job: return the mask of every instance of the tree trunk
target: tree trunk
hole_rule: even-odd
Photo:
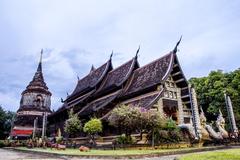
[[[152,132],[152,147],[154,147],[154,129]]]

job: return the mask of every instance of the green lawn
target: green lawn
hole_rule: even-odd
[[[171,152],[181,150],[193,150],[197,148],[192,148],[174,149],[158,149],[154,150],[148,149],[149,150],[130,149],[126,150],[122,149],[116,150],[91,150],[88,152],[81,152],[77,149],[72,149],[60,150],[52,149],[48,148],[48,149],[37,148],[29,149],[25,147],[19,147],[16,149],[20,150],[33,151],[40,152],[53,153],[57,154],[74,155],[109,155],[113,156],[126,155],[135,155],[150,154],[167,152]]]
[[[228,149],[226,150],[214,151],[199,153],[187,154],[180,157],[180,160],[240,160],[240,149]]]

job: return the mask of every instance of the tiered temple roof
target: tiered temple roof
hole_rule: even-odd
[[[132,74],[133,70],[139,67],[138,60],[137,62],[137,57],[136,55],[133,59],[127,62],[113,70],[108,73],[105,79],[99,88],[94,94],[93,101],[92,101],[85,106],[79,113],[81,115],[86,115],[89,113],[95,113],[100,110],[105,110],[112,109],[115,103],[115,101],[122,92],[124,85]],[[107,106],[108,109],[104,108]]]
[[[66,100],[70,105],[82,102],[85,98],[89,97],[92,93],[94,93],[97,87],[98,86],[99,86],[103,79],[112,68],[111,57],[107,62],[98,68],[96,69],[91,69],[90,73],[86,76],[78,81],[77,85],[72,93]]]
[[[97,91],[95,95],[101,95],[107,92],[111,92],[111,91],[116,89],[120,87],[126,82],[131,75],[134,69],[138,68],[139,66],[138,62],[137,61],[137,55],[136,57],[113,70],[108,73],[105,80],[104,79],[103,83]]]
[[[83,116],[90,115],[91,113],[91,115],[103,109],[107,109],[103,107],[107,107],[106,106],[111,109],[112,105],[109,103],[111,103],[116,99],[119,94],[120,92],[121,94],[121,90],[118,91],[117,91],[109,95],[107,95],[103,97],[97,99],[91,102],[84,107],[79,113],[82,117]]]
[[[151,89],[151,87],[155,87],[163,82],[163,81],[167,76],[170,72],[170,71],[172,64],[173,57],[173,53],[172,52],[158,59],[153,62],[146,65],[134,71],[131,79],[128,86],[126,88],[123,95],[121,96],[126,97],[128,97],[132,95],[134,95],[141,94],[144,90]]]
[[[76,101],[75,105],[80,102],[78,99],[86,99],[85,103],[81,103],[81,107],[78,111],[79,116],[91,116],[96,114],[100,117],[104,117],[109,111],[119,104],[125,104],[135,106],[143,107],[148,109],[160,99],[163,95],[164,89],[165,91],[164,84],[165,82],[170,75],[174,80],[179,88],[181,88],[182,97],[181,97],[183,101],[187,102],[191,99],[189,99],[188,83],[182,71],[176,55],[177,47],[180,42],[179,40],[176,46],[171,52],[156,60],[140,68],[137,60],[137,56],[115,69],[111,71],[111,61],[109,61],[100,67],[96,69],[92,69],[90,73],[85,77],[78,82],[77,86],[71,96],[69,96],[67,100]],[[85,92],[85,91],[88,90],[87,94],[81,94]]]
[[[153,92],[148,93],[134,98],[130,99],[126,101],[122,102],[122,104],[138,107],[142,107],[146,109],[150,109],[152,106],[153,105],[161,98],[163,94],[164,88],[161,88],[160,90]]]

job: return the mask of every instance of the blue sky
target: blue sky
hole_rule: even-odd
[[[77,82],[77,74],[80,78],[88,73],[92,64],[97,67],[107,60],[112,50],[114,51],[113,64],[115,67],[125,62],[134,56],[139,45],[141,45],[139,60],[141,66],[163,55],[172,50],[181,35],[183,35],[183,40],[179,47],[178,57],[187,78],[205,76],[212,70],[221,69],[225,71],[231,71],[240,67],[240,34],[239,30],[240,26],[240,1],[230,0],[203,0],[199,1],[189,0],[170,0],[166,1],[162,0],[121,0],[117,1],[109,0],[87,0],[85,1],[77,0],[0,0],[0,103],[5,109],[14,111],[18,110],[21,93],[32,78],[36,70],[41,48],[44,48],[43,63],[44,76],[50,90],[53,94],[52,99],[52,108],[56,110],[60,105],[60,97],[65,98],[67,92],[71,93]]]

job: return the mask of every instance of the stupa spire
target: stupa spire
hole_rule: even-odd
[[[34,75],[32,80],[27,87],[28,88],[36,88],[37,86],[45,89],[48,90],[48,86],[47,88],[45,81],[44,83],[44,79],[42,71],[42,62],[43,48],[40,53],[40,57],[38,65],[37,70]]]
[[[42,72],[42,61],[43,49],[41,49],[40,56],[40,58],[38,66],[37,71]]]

